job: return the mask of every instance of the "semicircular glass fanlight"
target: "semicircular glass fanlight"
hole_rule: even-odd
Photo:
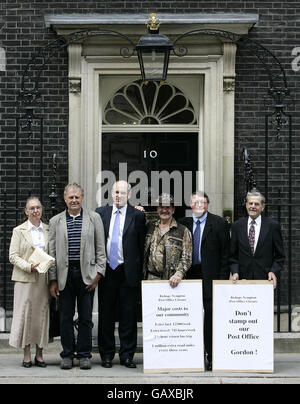
[[[150,82],[146,84],[139,79],[120,88],[110,99],[105,106],[103,116],[103,125],[148,125],[185,124],[192,125],[197,123],[196,114],[193,106],[191,102],[180,89],[173,85],[166,83]]]

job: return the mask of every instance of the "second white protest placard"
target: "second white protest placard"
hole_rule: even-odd
[[[213,281],[213,371],[232,371],[255,372],[273,372],[274,354],[273,329],[274,308],[273,301],[273,284],[268,281],[251,281],[243,280],[236,283],[229,281]]]

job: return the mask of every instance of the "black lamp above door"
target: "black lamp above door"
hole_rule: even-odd
[[[151,19],[147,21],[148,34],[142,36],[136,46],[142,77],[142,81],[165,81],[167,75],[170,51],[173,49],[173,45],[167,36],[159,34],[159,29],[160,21],[156,18],[156,14],[152,14]]]

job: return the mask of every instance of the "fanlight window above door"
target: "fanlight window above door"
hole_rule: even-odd
[[[137,80],[122,87],[111,97],[104,109],[103,120],[103,125],[155,125],[178,124],[186,124],[190,125],[197,124],[196,114],[193,105],[183,92],[173,85],[166,83],[149,82],[147,85],[140,80]]]

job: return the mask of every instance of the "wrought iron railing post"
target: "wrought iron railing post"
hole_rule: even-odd
[[[270,115],[266,114],[265,119],[265,175],[264,184],[265,188],[264,191],[264,195],[266,199],[267,203],[269,201],[268,197],[269,193],[269,186],[268,188],[269,180],[269,116]],[[266,205],[265,209],[265,213],[267,216],[268,212],[268,205]]]
[[[280,271],[279,274],[277,276],[277,287],[276,291],[277,301],[277,332],[280,332],[281,330],[281,276]],[[281,191],[282,190],[278,189],[278,196],[277,215],[277,220],[280,224],[281,222]]]
[[[292,147],[292,118],[289,114],[288,118],[289,132],[289,168],[288,166],[289,174],[289,182],[288,205],[288,311],[289,309],[288,318],[288,329],[291,333],[292,315]]]
[[[57,165],[56,158],[56,154],[54,153],[52,157],[52,175],[51,192],[49,195],[50,202],[51,208],[51,215],[54,216],[57,212],[57,200],[58,196],[57,191],[56,177]]]
[[[1,212],[3,212],[3,216],[1,215],[2,222],[3,226],[2,240],[3,244],[3,252],[1,261],[1,265],[3,268],[2,276],[1,295],[1,301],[0,308],[1,306],[4,310],[4,331],[0,331],[5,333],[6,331],[7,306],[7,193],[6,188],[3,192],[3,202]]]
[[[4,190],[3,195],[3,257],[3,307],[6,314],[7,306],[7,192],[8,191]]]
[[[15,166],[15,172],[16,176],[15,181],[15,224],[17,227],[18,221],[18,215],[19,195],[19,138],[20,120],[19,116],[16,120],[16,137],[15,141],[16,151],[15,159],[16,157]]]
[[[43,205],[43,150],[44,146],[43,139],[43,118],[40,118],[40,200]]]

